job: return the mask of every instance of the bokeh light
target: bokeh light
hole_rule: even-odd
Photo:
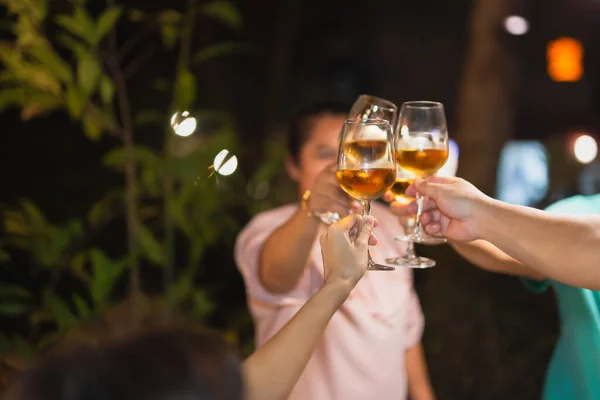
[[[573,147],[573,152],[575,157],[580,163],[587,164],[593,161],[596,157],[598,152],[598,148],[596,140],[592,137],[588,135],[580,135],[575,141]]]
[[[238,165],[238,161],[236,156],[230,153],[228,150],[224,149],[217,154],[215,158],[213,163],[214,171],[223,176],[228,176],[232,174],[236,171]]]
[[[506,18],[504,22],[504,26],[507,32],[513,35],[519,36],[527,33],[529,29],[529,24],[527,20],[521,16],[513,15]]]
[[[197,122],[195,118],[190,115],[188,111],[182,112],[177,112],[172,116],[171,121],[171,125],[173,129],[175,134],[184,137],[190,136],[195,131],[197,126]]]

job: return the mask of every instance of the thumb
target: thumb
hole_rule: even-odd
[[[426,196],[430,198],[435,200],[440,196],[443,191],[444,184],[436,183],[426,180],[416,179],[414,183],[417,190],[421,195]]]
[[[374,218],[370,216],[366,216],[361,219],[359,226],[359,231],[354,243],[356,247],[368,246],[368,242],[372,232],[375,222]]]

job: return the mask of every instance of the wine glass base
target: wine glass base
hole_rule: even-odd
[[[422,233],[418,234],[414,234],[398,236],[393,239],[400,241],[406,242],[410,242],[424,244],[440,244],[447,243],[447,239],[439,237],[433,237]]]
[[[386,261],[387,263],[402,267],[417,269],[425,269],[433,267],[437,264],[434,260],[423,257],[419,257],[409,258],[397,257],[399,258],[387,258]]]
[[[374,271],[391,271],[395,270],[395,267],[387,265],[382,265],[371,261],[372,262],[369,262],[367,266],[367,270]]]

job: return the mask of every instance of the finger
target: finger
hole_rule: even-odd
[[[375,234],[371,233],[370,237],[369,238],[368,243],[370,246],[374,246],[378,244],[379,242],[379,241]]]
[[[407,216],[413,214],[413,213],[409,211],[409,205],[411,204],[402,204],[398,202],[395,201],[391,203],[390,208],[391,211],[394,215],[399,216]]]
[[[417,190],[421,195],[426,196],[434,200],[438,198],[445,192],[446,186],[449,182],[447,177],[435,177],[438,178],[434,181],[430,180],[415,179],[414,184]],[[444,180],[440,183],[439,180]],[[408,194],[408,188],[407,191]]]
[[[364,246],[368,246],[370,236],[375,224],[375,220],[370,216],[364,216],[359,222],[359,232],[355,241],[355,246],[360,247]]]
[[[362,217],[358,215],[354,214],[350,214],[341,220],[333,224],[328,227],[328,233],[336,232],[345,234],[346,236],[350,237],[350,233],[353,227],[359,224],[362,219]]]
[[[322,234],[321,233],[319,240],[320,246],[323,251],[327,238],[327,232],[326,232]]]
[[[354,200],[351,202],[350,211],[354,213],[358,213],[361,211],[362,207],[359,201]]]
[[[433,222],[434,222],[432,212],[425,212],[421,214],[420,221],[423,225],[429,224]]]
[[[424,225],[424,227],[427,234],[434,236],[440,236],[442,233],[442,231],[440,223],[436,222]]]
[[[388,203],[393,201],[394,199],[394,195],[391,191],[387,191],[382,198],[384,201],[388,202]]]
[[[422,204],[422,211],[428,211],[432,210],[437,209],[437,204],[435,201],[428,198],[424,198]]]

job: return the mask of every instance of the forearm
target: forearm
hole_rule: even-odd
[[[351,290],[348,286],[336,285],[325,285],[316,293],[284,327],[263,346],[250,356],[244,363],[247,387],[247,399],[251,400],[258,399],[286,399],[308,362],[329,321],[346,299]]]
[[[487,271],[505,274],[525,277],[537,280],[542,280],[546,278],[543,275],[535,272],[518,261],[508,255],[489,242],[482,240],[478,240],[471,242],[457,242],[451,241],[450,244],[460,255],[471,263]]]
[[[590,288],[596,290],[600,289],[600,216],[560,216],[526,207],[511,205],[493,200],[480,203],[475,213],[477,236],[490,242],[509,255],[538,273],[553,279],[573,286]]]
[[[435,395],[430,380],[423,349],[421,343],[418,343],[406,351],[405,358],[405,362],[407,374],[407,379],[410,398],[412,400],[435,400]]]
[[[291,219],[273,233],[265,243],[260,258],[260,277],[265,288],[274,293],[286,293],[294,287],[304,269],[317,235],[320,223],[316,218],[309,217],[302,210],[298,210]]]

